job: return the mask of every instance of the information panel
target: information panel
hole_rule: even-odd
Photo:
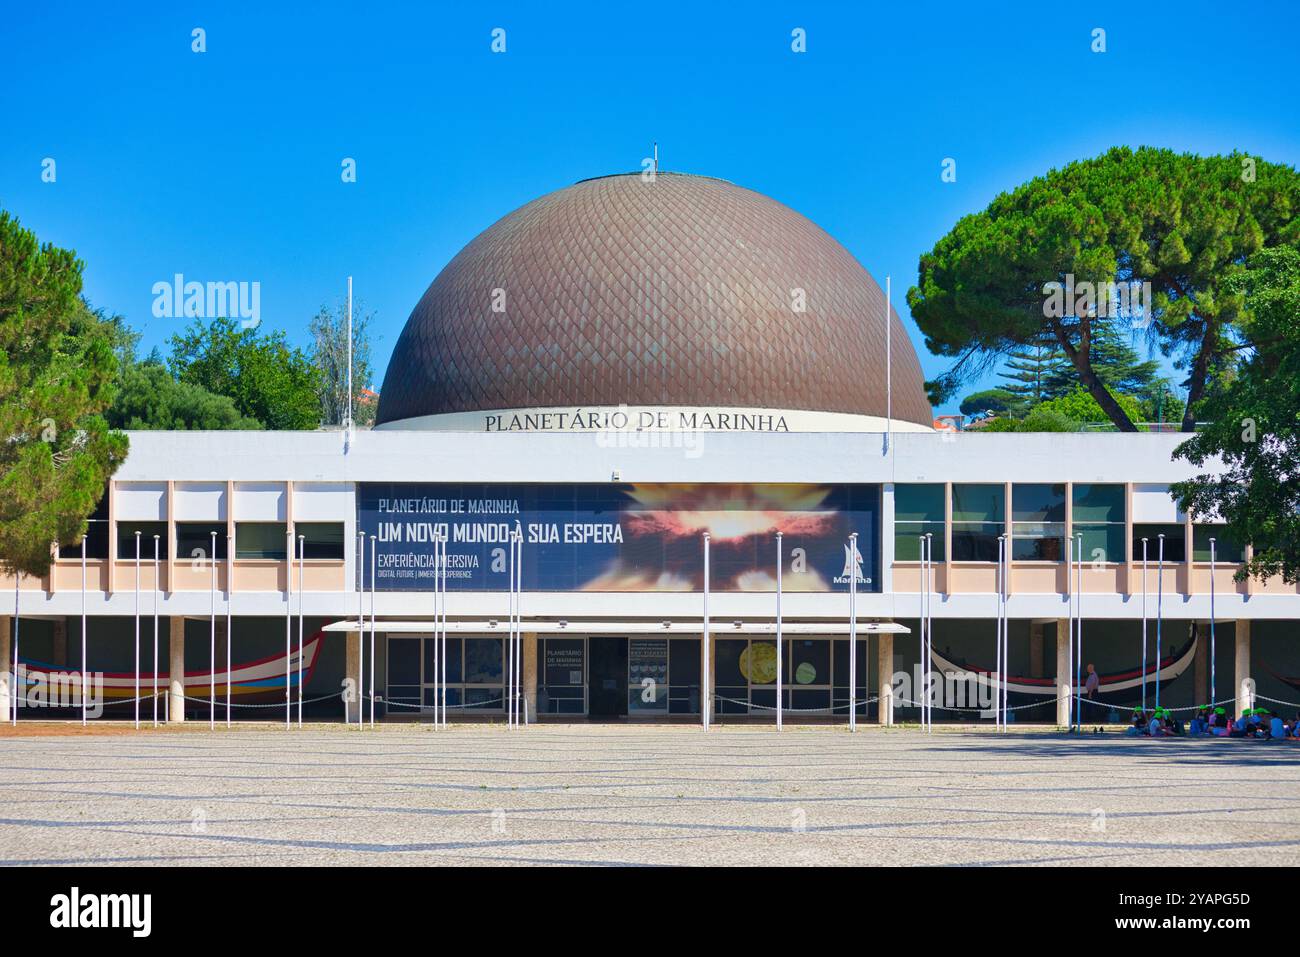
[[[365,585],[370,588],[370,536],[375,536],[377,589],[432,591],[435,572],[435,536],[447,535],[447,586],[449,590],[509,590],[509,536],[517,529],[523,534],[522,589],[529,591],[663,592],[700,591],[703,586],[702,534],[711,533],[710,589],[717,591],[773,591],[775,587],[775,532],[784,532],[784,589],[793,592],[847,591],[854,566],[860,591],[879,591],[879,485],[729,484],[586,484],[540,485],[362,483],[358,492],[358,523],[367,538]],[[850,557],[848,535],[859,533],[857,562]]]

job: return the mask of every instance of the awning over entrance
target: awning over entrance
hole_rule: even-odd
[[[698,635],[702,631],[701,621],[611,621],[525,620],[520,623],[521,632],[544,634],[609,634],[613,635],[676,634]],[[840,620],[784,622],[781,627],[782,635],[849,635],[849,621]],[[777,626],[774,621],[714,620],[709,629],[714,637],[726,634],[752,634],[775,635]],[[482,634],[497,631],[508,633],[510,623],[503,619],[445,621],[446,632]],[[433,630],[436,624],[431,620],[403,620],[389,621],[380,619],[375,624],[376,630],[392,633],[425,633]],[[857,634],[909,634],[911,629],[896,622],[866,621],[860,619],[857,624]],[[367,630],[371,627],[369,619],[360,624],[354,619],[331,623],[322,630],[329,632],[349,632]]]

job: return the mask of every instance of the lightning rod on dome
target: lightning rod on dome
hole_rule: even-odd
[[[655,175],[657,175],[658,169],[658,152],[657,141],[653,143],[653,171]]]

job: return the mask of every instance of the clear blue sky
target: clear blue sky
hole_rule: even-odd
[[[0,204],[47,241],[74,248],[86,262],[86,293],[94,304],[120,313],[144,333],[144,349],[163,344],[185,321],[153,318],[151,286],[180,272],[190,279],[260,281],[262,320],[305,344],[307,322],[321,304],[341,297],[350,273],[358,296],[377,312],[376,378],[412,308],[432,278],[468,240],[499,217],[538,195],[593,175],[637,169],[657,139],[663,168],[719,176],[777,198],[824,226],[879,279],[891,273],[900,313],[920,255],[965,214],[1034,175],[1117,144],[1162,146],[1205,153],[1240,149],[1273,161],[1300,164],[1296,4],[1149,3],[801,4],[369,4],[318,2],[297,12],[273,12],[256,3],[76,4],[10,4],[0,39],[8,79],[0,93]],[[944,369],[910,327],[928,377]],[[341,158],[357,159],[358,183],[340,182]],[[789,51],[793,27],[807,29],[808,53]],[[507,30],[507,54],[488,50],[493,27]],[[191,28],[206,29],[208,53],[191,53]],[[1107,53],[1090,52],[1092,28],[1107,30]],[[943,158],[957,159],[957,183],[940,182]],[[41,183],[44,157],[57,161],[57,183]]]

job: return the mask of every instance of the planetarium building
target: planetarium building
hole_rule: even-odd
[[[441,270],[410,314],[384,378],[374,429],[306,432],[135,432],[82,545],[61,549],[47,578],[7,580],[18,611],[0,618],[0,653],[20,666],[0,689],[4,709],[20,698],[19,719],[77,714],[61,690],[87,674],[92,717],[179,721],[274,720],[504,720],[513,699],[523,720],[771,721],[779,703],[786,720],[905,720],[917,715],[921,672],[936,673],[933,720],[993,721],[986,690],[1005,686],[1011,720],[1065,723],[1074,688],[1096,684],[1083,721],[1099,723],[1156,698],[1166,707],[1300,700],[1296,586],[1232,578],[1247,553],[1208,521],[1178,511],[1167,489],[1193,472],[1171,455],[1181,436],[1161,434],[984,434],[935,429],[917,357],[883,289],[840,243],[774,199],[717,179],[664,173],[589,179],[534,200],[486,229]]]

